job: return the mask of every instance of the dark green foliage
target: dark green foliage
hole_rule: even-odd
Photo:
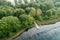
[[[35,17],[37,13],[37,12],[35,8],[31,8],[31,12],[30,10],[29,15],[32,15],[30,16]]]
[[[58,8],[57,8],[56,12],[59,17],[60,15],[60,7]]]
[[[44,4],[47,10],[53,8],[54,7],[54,3],[52,2],[44,2]]]
[[[28,4],[19,4],[20,5],[17,7],[22,8],[24,9],[28,7]]]
[[[6,35],[7,31],[5,30],[7,27],[7,25],[5,21],[4,23],[1,19],[0,21],[0,38],[6,37],[7,33]]]
[[[28,27],[34,23],[34,18],[29,15],[23,14],[24,15],[20,15],[19,19],[20,19],[23,29],[24,28]]]
[[[35,2],[27,4],[29,5],[29,7],[39,8],[40,7],[40,3],[33,3]]]
[[[3,18],[1,17],[6,16],[6,11],[1,9],[0,10],[0,18]]]
[[[44,18],[43,16],[43,20],[48,20],[49,18],[46,14]]]
[[[10,7],[14,6],[10,3],[12,2],[7,2],[7,0],[0,0],[0,6],[12,6]]]
[[[42,16],[37,16],[36,15],[35,20],[42,21],[43,20]]]
[[[14,15],[18,17],[23,14],[25,14],[25,10],[20,8],[18,9],[16,9],[16,13]]]
[[[48,17],[52,16],[53,13],[52,10],[48,10],[47,12],[46,10],[46,14]]]
[[[21,25],[20,22],[17,17],[9,16],[7,17],[3,17],[0,21],[0,38],[6,37],[10,36],[9,37],[13,35],[15,35],[13,34],[21,29]]]
[[[28,15],[31,10],[31,8],[29,7],[25,9],[25,10]]]
[[[12,7],[5,7],[4,11],[5,9],[7,13],[5,14],[8,16],[13,16],[13,15],[15,11]]]
[[[6,7],[0,6],[0,18],[4,17],[5,16],[13,16],[14,12],[14,9],[11,7],[6,6],[8,7]]]

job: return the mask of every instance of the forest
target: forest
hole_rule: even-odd
[[[2,38],[11,37],[12,36],[17,32],[25,28],[29,27],[35,23],[33,22],[40,22],[46,20],[44,21],[49,20],[58,19],[60,16],[60,0],[33,0],[27,1],[29,0],[22,0],[24,1],[20,0],[16,1],[18,0],[14,0],[14,4],[13,5],[10,1],[4,0],[0,0],[0,40]]]

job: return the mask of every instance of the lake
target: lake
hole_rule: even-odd
[[[60,40],[60,22],[56,22],[58,23],[48,25],[44,25],[38,26],[41,28],[37,29],[35,28],[37,27],[34,27],[23,33],[21,35],[14,39],[15,40]]]

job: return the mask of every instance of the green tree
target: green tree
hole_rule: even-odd
[[[4,17],[5,15],[6,17],[6,11],[5,10],[1,10],[0,8],[0,18]]]
[[[29,27],[30,25],[34,24],[34,18],[29,15],[23,14],[24,15],[20,15],[19,18],[21,22],[23,28]]]
[[[4,22],[0,25],[0,29],[3,32],[7,34],[3,34],[3,35],[6,35],[8,37],[8,36],[11,36],[14,35],[15,32],[19,31],[21,29],[21,25],[19,19],[17,17],[9,16],[8,17],[3,17],[1,20]],[[6,23],[6,24],[3,24],[3,23]],[[2,28],[3,28],[3,29]],[[2,30],[1,29],[2,29]]]
[[[25,10],[28,15],[31,9],[30,7],[27,7]]]
[[[23,14],[25,14],[25,10],[20,8],[18,9],[16,9],[16,13],[14,15],[18,17]]]
[[[58,13],[56,14],[60,16],[60,7],[58,9],[57,7],[56,13]]]
[[[19,8],[23,8],[24,9],[28,7],[28,4],[21,4],[20,3]]]
[[[6,12],[6,16],[13,16],[13,15],[15,11],[15,9],[11,7],[7,7],[9,6],[5,7],[5,9],[4,9],[7,13]]]
[[[40,7],[40,3],[32,3],[32,7],[36,8],[36,9]]]
[[[53,8],[54,7],[54,3],[52,2],[41,2],[40,4],[40,8],[44,14],[45,12],[46,14],[46,11]]]
[[[42,15],[42,10],[41,9],[37,9],[37,15],[36,13],[37,16]]]
[[[7,26],[7,23],[2,21],[1,19],[0,21],[0,38],[6,37],[7,35],[7,31],[5,30]]]
[[[43,19],[43,17],[39,15],[40,16],[35,16],[35,20],[42,21]]]
[[[52,16],[53,13],[52,10],[48,10],[47,12],[46,10],[46,14],[48,17]]]
[[[49,18],[46,14],[43,18],[43,20],[48,20]]]
[[[33,7],[29,13],[29,15],[32,15],[30,16],[35,17],[37,13],[36,14],[36,9],[34,8]]]
[[[10,1],[9,3],[7,0],[0,0],[0,6],[13,6]]]
[[[6,7],[0,6],[0,18],[1,18],[5,16],[13,16],[14,12],[15,12],[13,8],[11,7],[6,6],[8,7]]]
[[[46,9],[47,10],[48,10],[54,7],[54,3],[52,2],[44,2]]]

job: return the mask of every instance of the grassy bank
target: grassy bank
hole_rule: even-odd
[[[41,22],[41,25],[44,25],[53,24],[60,21],[60,18],[56,18],[58,19],[46,20],[44,20],[40,22],[37,22],[38,26]]]

